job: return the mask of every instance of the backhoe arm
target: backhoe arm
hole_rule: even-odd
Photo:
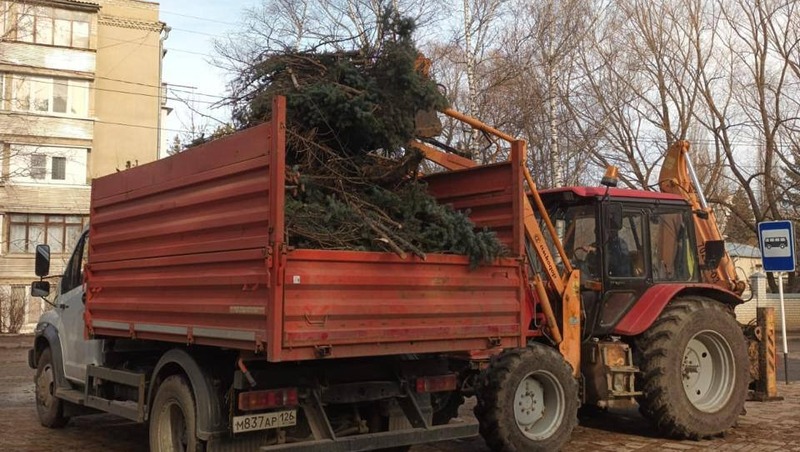
[[[714,213],[707,203],[693,166],[688,156],[690,145],[688,141],[680,140],[672,144],[666,154],[659,177],[659,187],[662,192],[676,194],[685,198],[690,204],[695,214],[693,216],[699,256],[704,260],[706,243],[710,241],[722,240],[722,236],[719,230]],[[741,295],[745,288],[745,283],[738,279],[735,267],[729,255],[726,251],[715,268],[703,267],[702,276],[704,281],[721,287]]]

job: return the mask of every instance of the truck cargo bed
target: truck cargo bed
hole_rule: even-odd
[[[275,101],[273,121],[162,160],[95,180],[92,189],[89,264],[86,270],[87,296],[86,322],[89,334],[95,337],[129,337],[261,351],[272,361],[414,353],[464,351],[517,346],[522,343],[523,277],[520,259],[510,257],[471,270],[466,256],[429,254],[425,260],[414,256],[403,259],[393,253],[289,249],[284,238],[284,128],[285,108],[282,99]],[[480,226],[492,228],[509,248],[512,256],[521,256],[522,237],[518,219],[522,195],[517,168],[519,158],[506,163],[430,177],[430,191],[442,200],[471,211],[473,220]]]

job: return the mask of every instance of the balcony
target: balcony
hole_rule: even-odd
[[[93,140],[94,120],[90,119],[40,115],[23,112],[0,111],[0,133],[7,136],[27,136],[89,140]]]
[[[45,69],[50,70],[76,72],[91,74],[95,73],[96,63],[96,54],[92,50],[68,48],[18,42],[0,41],[0,64],[15,65],[21,66],[28,70]]]

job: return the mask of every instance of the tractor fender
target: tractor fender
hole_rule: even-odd
[[[625,336],[635,336],[647,330],[659,316],[667,304],[677,296],[686,295],[700,295],[714,299],[732,308],[744,301],[736,294],[711,284],[695,283],[683,284],[657,284],[646,290],[632,308],[621,320],[613,330],[613,334]]]
[[[174,374],[184,374],[189,381],[196,403],[197,436],[202,440],[207,440],[213,436],[224,433],[228,431],[226,412],[224,408],[223,396],[210,374],[190,353],[183,349],[175,348],[163,354],[154,368],[151,381],[156,382]],[[157,385],[152,384],[148,390],[148,407],[151,405],[157,391]]]

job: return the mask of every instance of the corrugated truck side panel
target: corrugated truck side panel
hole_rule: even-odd
[[[283,191],[283,146],[276,139],[279,120],[189,150],[176,156],[95,180],[92,192],[86,321],[91,334],[130,337],[254,349],[267,342],[270,312],[273,302],[270,245],[282,240],[283,220],[283,201],[281,192],[276,204],[276,190]]]

